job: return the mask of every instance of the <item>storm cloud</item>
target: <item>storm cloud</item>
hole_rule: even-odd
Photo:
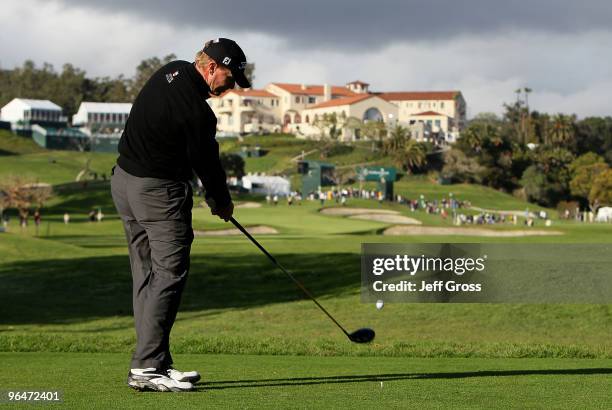
[[[238,41],[250,61],[256,62],[255,87],[260,88],[273,81],[314,84],[330,83],[341,85],[353,80],[367,81],[375,91],[461,90],[468,104],[468,117],[486,111],[501,113],[504,102],[514,101],[516,88],[527,86],[534,90],[529,99],[532,108],[546,112],[576,113],[580,116],[612,115],[608,99],[612,92],[612,25],[612,2],[593,0],[574,2],[564,0],[506,1],[499,0],[357,1],[312,0],[307,2],[269,0],[235,1],[182,1],[4,0],[0,14],[0,68],[11,68],[30,58],[38,64],[49,62],[58,67],[67,62],[84,69],[92,76],[132,75],[138,63],[146,58],[174,53],[181,59],[190,60],[207,39],[227,36]]]
[[[396,43],[407,41],[442,41],[450,37],[468,34],[479,35],[510,30],[546,31],[560,33],[571,33],[609,28],[612,14],[612,2],[601,0],[579,2],[566,0],[506,0],[502,1],[486,0],[431,0],[425,1],[403,0],[324,0],[292,1],[282,0],[202,1],[194,0],[175,2],[160,0],[139,0],[126,2],[121,0],[62,0],[67,7],[85,7],[104,12],[128,12],[160,23],[196,28],[217,27],[230,28],[237,33],[254,32],[266,34],[284,39],[290,47],[320,48],[360,48],[377,49]]]

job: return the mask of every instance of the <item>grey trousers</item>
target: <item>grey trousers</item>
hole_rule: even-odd
[[[145,177],[136,177],[115,166],[111,178],[111,192],[117,210],[122,220],[128,245],[133,283],[133,310],[137,341],[130,368],[145,368],[149,367],[162,368],[173,364],[169,346],[169,336],[179,307],[181,296],[188,275],[190,249],[193,238],[191,222],[192,196],[191,185],[187,182]]]

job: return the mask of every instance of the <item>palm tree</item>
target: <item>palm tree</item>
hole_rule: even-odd
[[[533,91],[531,88],[527,87],[523,88],[523,89],[525,93],[525,101],[527,112],[528,116],[529,114],[529,108],[528,95]]]
[[[553,119],[553,124],[551,132],[551,143],[559,145],[565,145],[573,140],[575,136],[574,121],[573,117],[567,115],[561,114],[557,114]]]
[[[408,130],[404,127],[398,124],[391,132],[389,136],[383,144],[383,150],[386,155],[392,155],[396,152],[402,150],[410,137]]]
[[[426,151],[424,145],[412,139],[408,139],[402,151],[397,151],[397,155],[395,157],[395,162],[404,169],[409,172],[410,172],[415,168],[423,166],[426,162]]]

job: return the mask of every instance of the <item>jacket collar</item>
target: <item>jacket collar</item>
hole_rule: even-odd
[[[210,98],[209,91],[210,93],[210,89],[204,79],[197,70],[194,63],[192,63],[187,66],[187,71],[188,75],[194,86],[198,92],[200,94],[206,99]]]

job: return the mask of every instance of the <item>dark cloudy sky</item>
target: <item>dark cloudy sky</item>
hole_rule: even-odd
[[[241,44],[249,59],[256,63],[256,87],[263,87],[267,82],[324,83],[342,84],[357,79],[368,82],[374,90],[396,91],[457,89],[463,92],[468,104],[470,116],[486,111],[501,112],[503,102],[515,100],[515,88],[528,86],[534,90],[530,98],[531,105],[540,111],[575,113],[582,117],[590,115],[612,115],[608,97],[612,94],[612,2],[601,0],[568,1],[564,0],[458,0],[398,1],[386,0],[352,1],[318,0],[302,1],[278,0],[104,1],[82,0],[3,0],[0,12],[0,68],[11,68],[29,58],[40,64],[46,60],[59,68],[63,62],[71,62],[95,76],[124,74],[131,77],[138,62],[145,58],[173,53],[190,61],[196,50],[208,39],[221,36],[233,38]]]

